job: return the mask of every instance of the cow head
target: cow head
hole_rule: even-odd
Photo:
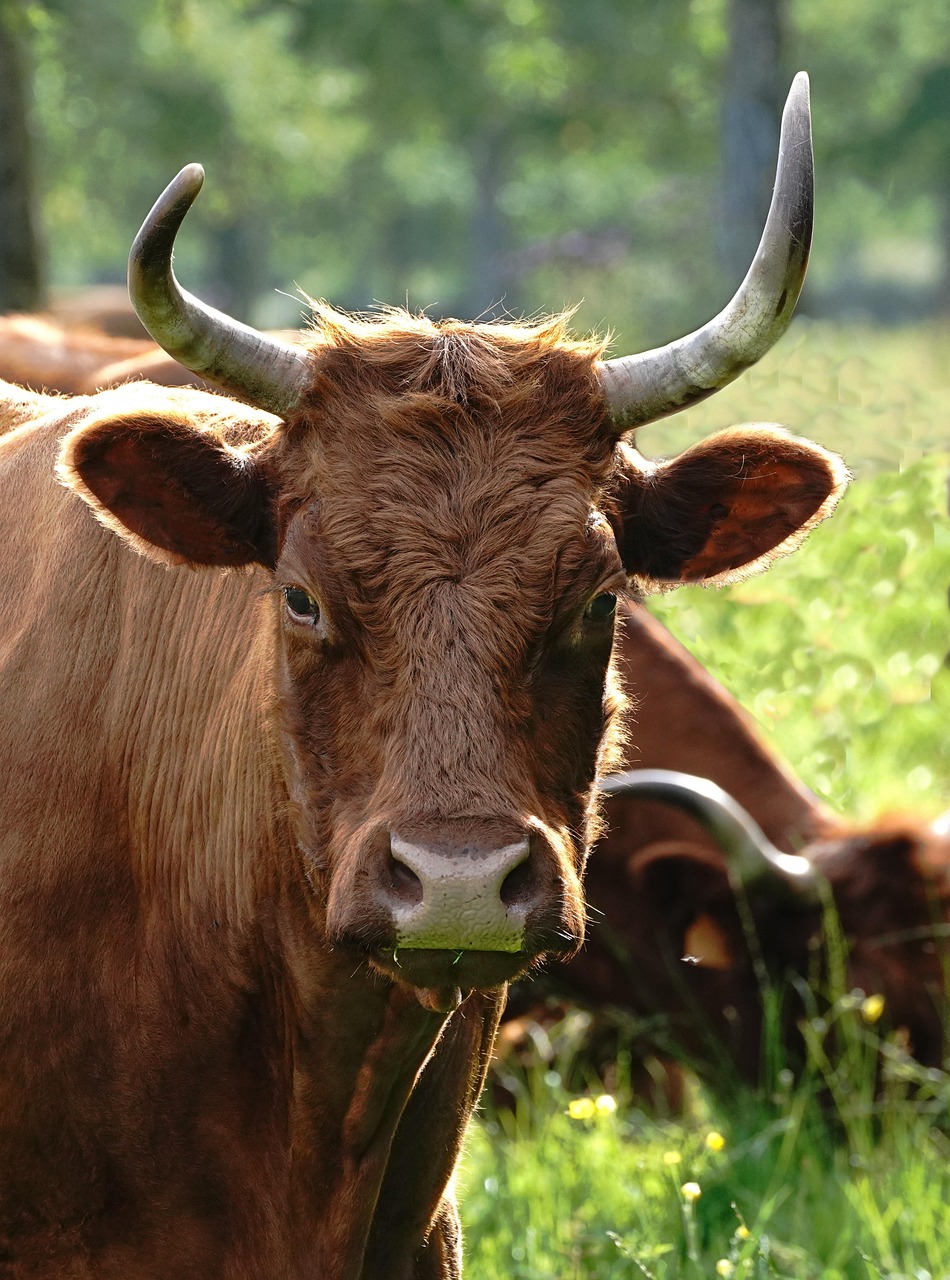
[[[592,787],[608,756],[618,697],[609,676],[615,600],[624,587],[733,578],[785,551],[831,510],[844,484],[843,467],[822,450],[772,427],[737,430],[712,437],[672,461],[650,463],[620,437],[631,428],[702,398],[756,359],[785,327],[802,280],[810,231],[811,188],[806,87],[799,81],[789,102],[775,201],[756,260],[736,299],[710,326],[660,351],[603,363],[599,343],[570,341],[560,320],[532,327],[433,322],[397,311],[374,321],[350,319],[320,305],[311,338],[297,346],[262,336],[211,310],[180,288],[169,265],[175,235],[202,182],[198,165],[184,170],[156,204],[133,247],[129,278],[139,314],[165,349],[189,368],[276,417],[271,429],[237,429],[231,401],[216,427],[212,400],[198,423],[171,409],[95,415],[66,438],[60,472],[110,524],[152,558],[177,565],[263,566],[273,583],[273,675],[296,835],[331,944],[357,948],[398,981],[444,993],[503,982],[544,952],[571,952],[583,938],[581,876],[593,828]]]

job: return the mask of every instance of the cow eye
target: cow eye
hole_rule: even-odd
[[[283,588],[283,593],[288,611],[292,618],[297,621],[313,624],[319,620],[320,612],[318,604],[304,589],[294,586]]]
[[[596,624],[605,624],[613,620],[616,611],[617,599],[615,594],[608,592],[604,592],[599,594],[589,603],[585,612],[585,619]]]

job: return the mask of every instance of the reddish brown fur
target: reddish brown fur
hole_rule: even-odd
[[[611,620],[586,618],[587,602],[650,567],[619,555],[615,535],[633,515],[623,496],[656,477],[672,492],[691,455],[656,468],[616,447],[598,387],[595,345],[567,341],[558,323],[527,329],[432,324],[398,314],[369,326],[324,312],[314,341],[311,396],[286,424],[217,396],[138,385],[71,402],[6,389],[0,475],[6,588],[0,618],[0,733],[8,779],[0,825],[0,1024],[9,1030],[1,1052],[0,1163],[15,1174],[0,1192],[2,1243],[23,1277],[182,1277],[452,1280],[460,1266],[451,1173],[489,1055],[505,980],[549,950],[572,950],[582,937],[581,884],[596,772],[606,761],[617,698],[610,671]],[[439,851],[467,842],[489,849],[523,836],[532,853],[516,892],[531,903],[520,951],[394,947],[390,838],[396,831]],[[798,474],[824,478],[823,493],[796,504],[802,527],[834,506],[842,471],[821,450],[773,433],[775,447]],[[282,602],[283,587],[306,590],[320,603],[320,624],[295,621]],[[757,535],[747,544],[750,561],[769,551]]]
[[[848,985],[885,996],[885,1025],[903,1029],[912,1051],[924,1065],[939,1066],[944,1060],[946,991],[940,938],[950,919],[950,842],[918,823],[891,819],[864,830],[849,830],[801,786],[767,747],[733,698],[645,611],[635,607],[624,614],[618,646],[621,673],[637,707],[622,767],[666,768],[708,777],[733,795],[781,849],[804,852],[826,876],[849,950]],[[759,1079],[763,1022],[762,991],[720,850],[692,819],[668,806],[629,798],[612,798],[607,808],[608,832],[593,851],[585,880],[592,922],[584,949],[572,963],[551,968],[549,984],[595,1010],[620,1009],[654,1023],[653,1046],[691,1062],[710,1083],[729,1087],[736,1073],[752,1084]],[[825,927],[820,907],[801,908],[760,888],[749,900],[759,953],[777,986],[786,985],[785,1049],[790,1062],[799,1058],[799,984],[810,985],[821,1004],[820,949]],[[532,993],[530,984],[519,990],[511,1012],[522,1013]],[[683,962],[686,954],[698,955],[700,966]]]

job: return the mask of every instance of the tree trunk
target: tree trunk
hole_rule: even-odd
[[[728,50],[726,58],[721,117],[721,138],[723,181],[723,213],[720,240],[723,267],[735,284],[743,277],[753,257],[768,212],[774,181],[782,107],[787,88],[785,71],[782,65],[784,0],[728,0]]]
[[[507,244],[506,220],[498,204],[498,197],[503,178],[506,141],[499,130],[491,129],[475,140],[472,150],[476,189],[470,224],[470,253],[468,278],[462,314],[485,320],[502,316],[511,300],[505,297],[507,281],[503,266]]]
[[[28,128],[28,78],[23,11],[16,0],[0,0],[0,311],[35,311],[43,305],[43,289],[33,187],[32,142]]]

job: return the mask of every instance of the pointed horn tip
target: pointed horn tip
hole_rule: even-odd
[[[782,118],[783,126],[787,123],[791,115],[798,112],[803,112],[806,117],[810,119],[810,80],[807,72],[801,70],[794,77],[787,96]]]
[[[180,195],[188,195],[193,200],[201,190],[205,177],[204,167],[199,163],[191,163],[183,167],[170,185]]]
[[[204,183],[205,173],[203,166],[197,163],[191,163],[182,168],[167,186],[158,198],[143,225],[143,229],[150,227],[155,220],[164,219],[170,215],[175,218],[175,225],[179,225],[198,195]]]

